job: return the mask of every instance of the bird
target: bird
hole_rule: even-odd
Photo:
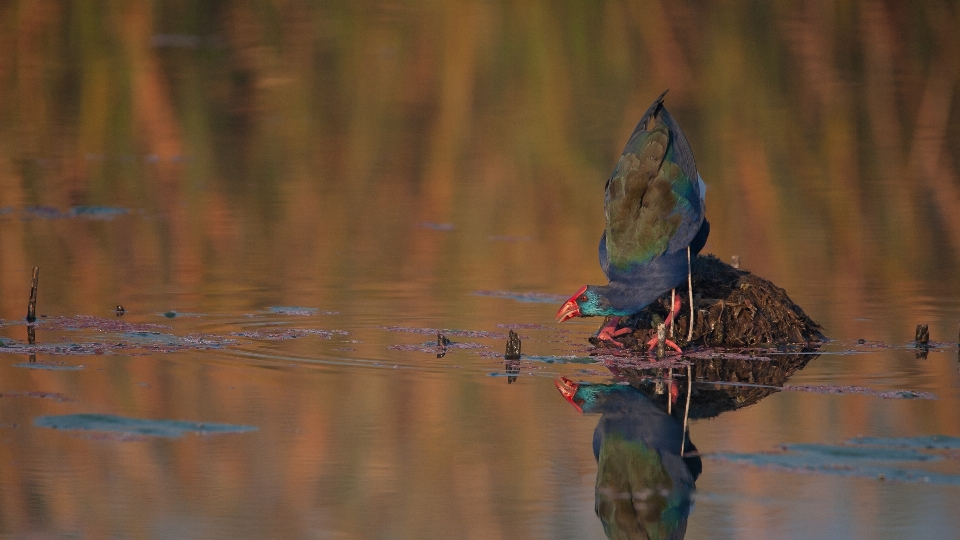
[[[624,346],[614,338],[629,332],[630,328],[617,329],[621,318],[635,314],[668,291],[675,290],[686,278],[690,284],[691,259],[697,255],[706,243],[711,228],[705,217],[705,185],[697,170],[692,150],[680,127],[664,106],[665,90],[650,106],[638,122],[605,186],[604,212],[606,225],[598,247],[600,265],[608,280],[608,285],[584,285],[562,305],[557,314],[558,323],[575,317],[612,316],[599,332],[597,338],[620,347]],[[665,324],[671,325],[680,308],[680,299],[675,295]],[[665,343],[678,352],[683,352],[672,340]],[[655,336],[649,343],[651,351],[658,341]],[[692,331],[692,293],[691,289],[691,326]]]
[[[688,433],[677,418],[669,414],[637,388],[619,384],[580,384],[560,376],[554,383],[566,400],[583,414],[600,413],[601,417],[593,434],[593,452],[598,465],[595,494],[595,510],[609,538],[683,538],[692,504],[692,494],[703,466],[699,453],[690,440]]]

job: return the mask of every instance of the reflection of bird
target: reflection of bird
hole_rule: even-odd
[[[576,316],[614,316],[600,331],[599,338],[620,345],[613,338],[630,330],[617,328],[620,318],[636,313],[666,292],[676,288],[688,275],[690,258],[701,250],[709,233],[709,223],[705,220],[704,185],[698,174],[691,149],[681,129],[663,105],[664,92],[649,108],[638,123],[606,185],[605,206],[606,227],[599,245],[600,264],[610,283],[604,286],[587,285],[570,298],[560,309],[557,316],[560,322]],[[680,302],[677,297],[666,320],[669,325],[679,310]],[[672,348],[680,349],[670,341]]]
[[[569,402],[584,413],[603,413],[593,437],[593,450],[598,463],[596,487],[596,512],[609,538],[683,538],[696,480],[702,470],[702,463],[689,439],[685,439],[685,449],[694,455],[684,458],[680,456],[681,438],[686,436],[679,421],[665,412],[637,389],[624,385],[580,385],[562,377],[555,384]]]

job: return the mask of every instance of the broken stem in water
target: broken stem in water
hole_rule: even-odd
[[[505,354],[504,357],[507,360],[519,360],[521,356],[521,341],[518,335],[511,329],[509,331]]]
[[[446,347],[451,343],[441,332],[437,332],[437,358],[443,358],[447,351]]]
[[[28,311],[26,319],[28,323],[27,327],[28,341],[29,345],[34,345],[36,341],[35,332],[35,327],[33,323],[36,321],[36,306],[38,286],[38,276],[39,270],[37,266],[34,266],[33,269],[30,295],[28,305]],[[36,352],[32,351],[29,355],[28,362],[36,362]]]
[[[664,324],[660,323],[657,327],[657,335],[658,341],[655,354],[657,359],[661,359],[665,357],[666,351],[666,329]]]
[[[916,326],[915,337],[915,341],[918,346],[927,345],[929,341],[929,330],[927,324],[920,324]]]
[[[28,310],[26,319],[28,323],[33,323],[36,319],[36,307],[38,284],[38,276],[39,268],[34,265],[32,275],[32,282],[28,306]]]

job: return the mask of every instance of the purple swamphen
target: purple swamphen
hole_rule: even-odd
[[[635,314],[665,293],[679,286],[690,274],[690,261],[703,247],[709,233],[709,224],[705,217],[705,186],[697,171],[692,151],[681,129],[663,105],[665,92],[655,100],[642,117],[627,143],[612,174],[606,182],[604,207],[606,226],[599,244],[600,264],[610,283],[602,286],[585,285],[560,308],[556,317],[560,323],[573,317],[613,316],[598,334],[598,338],[622,347],[614,338],[628,332],[629,328],[617,329],[621,317]],[[675,296],[666,322],[670,326],[680,307],[680,299]],[[679,352],[679,347],[668,339],[667,344]],[[650,343],[651,349],[656,343],[655,337]]]

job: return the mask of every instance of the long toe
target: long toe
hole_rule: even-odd
[[[611,326],[604,326],[597,336],[598,339],[606,342],[620,348],[625,346],[614,338],[630,331],[628,328],[617,330]]]
[[[675,351],[679,354],[683,353],[682,349],[674,342],[668,339],[664,340],[665,345],[669,347]],[[647,342],[649,347],[648,352],[652,352],[658,343],[658,337],[654,337]]]
[[[622,317],[614,317],[604,326],[603,326],[597,336],[599,340],[608,342],[619,348],[623,348],[625,346],[614,338],[616,337],[631,332],[631,328],[627,327],[618,329],[617,327]]]

